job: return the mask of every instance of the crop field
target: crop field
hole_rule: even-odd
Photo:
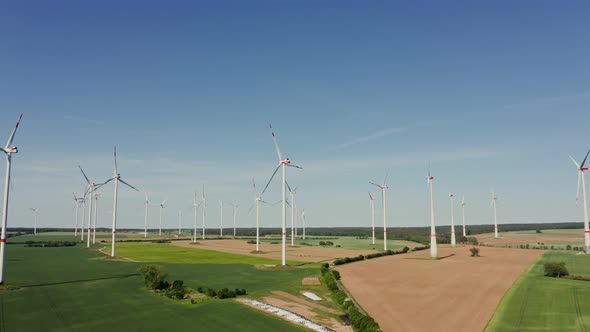
[[[10,243],[32,241],[81,241],[80,233],[78,233],[78,236],[74,236],[72,232],[51,232],[47,233],[39,233],[35,235],[30,234],[7,238],[7,242]],[[131,233],[126,233],[122,232],[117,234],[117,239],[126,239],[143,238],[143,234]],[[100,240],[111,240],[111,233],[103,232],[97,232],[96,235],[97,243]],[[84,241],[86,241],[86,231],[85,233]]]
[[[562,248],[569,244],[572,246],[583,246],[584,241],[582,229],[557,229],[553,230],[542,230],[540,234],[535,231],[519,231],[499,233],[500,238],[494,238],[494,233],[489,233],[474,235],[481,243],[488,245],[516,247],[520,245],[538,246],[543,245],[550,246],[552,245],[557,248]]]
[[[214,299],[198,304],[179,303],[146,291],[138,269],[141,263],[105,260],[104,255],[95,250],[90,250],[80,247],[50,248],[27,248],[21,245],[7,245],[6,284],[22,287],[18,290],[0,291],[0,331],[53,331],[76,330],[99,331],[128,331],[135,330],[150,331],[173,330],[214,331],[232,331],[238,326],[240,331],[264,331],[269,330],[304,331],[299,327],[239,304],[232,300],[220,300]],[[182,279],[188,287],[195,288],[200,286],[219,289],[223,287],[247,289],[250,298],[258,298],[278,289],[295,294],[300,291],[302,277],[320,275],[317,268],[294,268],[282,270],[261,270],[250,264],[232,264],[233,256],[220,264],[193,264],[158,262],[171,279]],[[161,244],[150,244],[140,248],[147,249],[150,245],[157,246]]]
[[[429,251],[425,250],[403,255],[389,256],[338,266],[337,270],[341,273],[343,283],[357,301],[379,324],[384,331],[430,331],[434,330],[449,331],[482,331],[493,314],[504,293],[511,287],[513,283],[542,253],[537,250],[529,250],[485,247],[481,247],[481,257],[470,257],[469,247],[461,246],[454,248],[444,245],[439,247],[439,256],[447,258],[436,260],[429,259]]]
[[[566,251],[546,251],[542,257],[522,276],[506,294],[498,307],[496,312],[486,328],[485,332],[505,331],[590,331],[590,282],[573,280],[551,278],[543,276],[543,266],[545,262],[554,261],[564,261],[570,274],[576,274],[590,277],[590,256],[580,255]]]
[[[197,244],[193,244],[189,241],[175,241],[170,244],[192,249],[204,249],[224,252],[269,259],[277,261],[281,259],[282,255],[282,247],[280,243],[261,243],[260,248],[261,252],[255,253],[256,245],[251,243],[244,239],[228,239],[224,240],[209,240],[201,241]],[[301,264],[301,262],[315,263],[322,262],[330,262],[339,258],[370,254],[378,251],[370,249],[361,250],[342,248],[332,246],[326,247],[302,245],[291,247],[289,242],[286,249],[287,263],[291,265]]]
[[[376,239],[375,244],[372,244],[372,239],[368,238],[348,237],[316,237],[314,236],[304,240],[300,238],[295,240],[295,245],[300,246],[309,245],[316,246],[320,246],[320,241],[329,241],[333,243],[333,245],[325,247],[327,248],[339,246],[344,249],[367,250],[383,250],[383,239]],[[403,248],[405,246],[412,248],[416,246],[421,246],[423,245],[415,242],[399,240],[388,240],[388,249],[394,250]],[[280,239],[261,239],[261,243],[266,243],[280,241]],[[288,240],[288,244],[290,244],[290,240]]]

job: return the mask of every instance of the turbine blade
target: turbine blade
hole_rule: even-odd
[[[289,201],[287,200],[285,202],[290,208],[291,206],[291,205]]]
[[[369,183],[381,189],[382,189],[382,186],[370,181],[369,182]]]
[[[131,188],[139,192],[139,190],[126,182],[120,178],[119,177],[119,181]]]
[[[89,179],[86,175],[84,171],[83,170],[79,164],[78,166],[82,173],[88,184],[90,185],[91,183]]]
[[[383,185],[384,187],[386,184],[387,180],[389,172],[390,171],[386,171],[386,174],[384,178]]]
[[[117,167],[117,161],[116,150],[116,146],[114,146],[114,172],[116,176],[118,174]]]
[[[370,198],[371,202],[373,199],[373,197],[369,191],[368,194]]]
[[[20,123],[21,119],[23,115],[22,113],[21,113],[15,127],[12,132],[6,144],[5,149],[8,149],[12,147],[10,146],[12,143],[17,129]]]
[[[570,155],[568,155],[569,157],[572,161],[576,167],[576,168],[580,169],[581,167],[574,158]]]
[[[279,160],[280,161],[284,160],[283,159],[281,151],[279,145],[272,127],[273,126],[269,124],[269,125],[271,132],[272,137],[274,142],[275,148],[276,149]]]
[[[256,204],[255,202],[253,205],[252,203],[252,205],[249,209],[247,214],[250,215],[251,211],[252,211]]]
[[[264,194],[274,177],[278,171],[282,164],[279,164],[273,173],[270,179],[263,190],[261,194],[261,195],[265,195]]]
[[[289,193],[292,193],[293,191],[287,181],[285,181],[286,183],[287,188]]]
[[[589,150],[586,155],[580,166],[580,167],[584,167],[584,166],[589,154],[590,154],[590,150]]]
[[[296,165],[290,164],[286,164],[286,166],[300,169],[304,169],[301,167]]]

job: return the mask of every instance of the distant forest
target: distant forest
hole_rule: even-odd
[[[306,228],[306,236],[318,237],[337,236],[371,237],[371,227],[314,227],[312,228]],[[405,240],[417,242],[425,244],[429,243],[430,227],[391,227],[386,229],[390,239]],[[499,232],[553,229],[581,229],[584,225],[580,222],[570,222],[566,223],[543,223],[509,224],[498,224]],[[466,225],[467,236],[485,233],[490,233],[494,231],[494,225]],[[437,238],[440,243],[449,243],[451,231],[450,226],[436,226]],[[241,237],[254,237],[256,234],[256,228],[236,228],[237,235]],[[279,236],[281,228],[260,228],[260,236]],[[28,234],[33,234],[33,228],[11,228],[9,236]],[[38,228],[37,232],[73,232],[72,228]],[[462,236],[462,225],[455,225],[456,235],[458,239]],[[382,228],[376,227],[375,231],[377,239],[383,239],[383,234]],[[208,228],[207,230],[209,235],[217,234],[218,228]],[[143,229],[121,229],[117,232],[131,231],[136,232],[143,232]],[[224,228],[224,233],[229,234],[233,232],[233,228]],[[169,233],[175,234],[178,229],[167,229],[165,233]],[[100,232],[110,232],[110,229],[104,228],[96,228]],[[183,231],[185,236],[193,230],[188,228]],[[299,238],[303,233],[300,227],[298,233]],[[155,230],[149,230],[152,234]]]

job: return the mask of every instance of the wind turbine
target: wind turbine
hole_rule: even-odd
[[[374,203],[374,199],[370,192],[368,193],[370,200],[371,211],[372,225],[372,244],[375,245],[375,218]]]
[[[111,179],[107,180],[104,184],[105,184],[113,180],[115,181],[114,192],[113,216],[112,231],[112,247],[111,256],[114,257],[116,253],[116,247],[115,243],[116,239],[116,227],[117,215],[118,191],[118,187],[119,181],[135,191],[140,191],[120,178],[122,177],[118,172],[117,168],[116,149],[116,145],[114,148],[114,175]]]
[[[461,203],[462,211],[462,215],[463,237],[466,237],[465,217],[465,208],[464,208],[466,204],[464,199],[464,195],[463,194]]]
[[[89,200],[90,204],[88,212],[87,235],[87,248],[91,247],[90,246],[91,227],[93,207],[94,194],[95,190],[99,188],[110,181],[110,180],[100,184],[97,184],[89,179],[81,167],[82,166],[78,166],[82,173],[87,183],[87,189],[84,195],[84,199],[89,194]],[[84,222],[82,222],[82,241],[83,239],[83,231],[84,225],[83,227]]]
[[[93,231],[93,235],[92,244],[95,244],[96,242],[96,225],[97,221],[98,205],[98,198],[102,195],[99,193],[95,193],[94,197],[95,201],[94,208],[94,212]]]
[[[253,191],[255,195],[255,202],[249,210],[248,215],[255,206],[256,208],[256,251],[259,252],[260,250],[259,246],[260,242],[259,237],[259,225],[260,207],[260,203],[267,203],[263,201],[261,196],[259,196],[256,189],[255,182],[254,178],[252,179]]]
[[[383,233],[384,241],[384,251],[387,250],[387,234],[386,213],[386,197],[385,190],[389,189],[389,185],[386,185],[386,181],[388,176],[388,173],[386,173],[384,180],[382,185],[379,185],[373,182],[368,182],[371,184],[381,189],[382,197],[383,220],[383,224],[384,230],[383,228],[384,235]]]
[[[145,194],[145,209],[144,228],[144,238],[147,238],[147,230],[149,207],[150,205],[147,193],[143,193]]]
[[[202,235],[202,239],[205,240],[205,224],[206,218],[206,200],[205,191],[205,187],[203,184],[202,199],[202,220],[203,226]]]
[[[427,182],[430,193],[430,201],[431,223],[431,246],[430,244],[431,257],[434,259],[438,258],[437,245],[435,225],[434,207],[433,194],[433,183],[434,177],[430,173],[430,169],[429,167],[428,172]]]
[[[12,154],[17,153],[18,151],[17,147],[11,147],[16,131],[18,127],[23,114],[21,114],[17,122],[15,127],[10,136],[4,148],[0,148],[5,154],[7,163],[6,170],[5,186],[3,208],[3,213],[2,226],[0,238],[0,285],[4,284],[4,278],[3,280],[5,250],[6,240],[6,233],[8,217],[9,188],[10,181],[11,161]]]
[[[453,201],[454,195],[451,193],[449,193],[450,202],[451,206],[451,245],[453,248],[456,247],[456,238],[455,234],[454,217],[454,205]]]
[[[73,193],[75,205],[75,232],[74,236],[77,237],[78,225],[79,206],[84,203],[84,198],[79,198]]]
[[[220,237],[223,238],[223,203],[220,199],[219,201],[220,209]]]
[[[193,242],[197,243],[196,242],[197,236],[197,225],[198,225],[197,221],[198,207],[199,205],[197,201],[198,200],[196,191],[195,190],[194,197],[194,201],[193,205],[194,211],[194,229]]]
[[[590,149],[580,165],[570,155],[570,158],[578,169],[577,193],[576,194],[576,207],[578,204],[578,200],[580,188],[580,184],[582,187],[583,200],[584,216],[584,229],[585,251],[586,254],[590,254],[590,231],[588,217],[588,212],[586,192],[584,171],[586,171],[589,169],[585,165],[587,158],[590,153]]]
[[[233,238],[237,237],[236,236],[236,218],[237,210],[239,206],[239,205],[231,203],[228,205],[232,206],[233,210]]]
[[[158,206],[160,207],[159,216],[159,236],[163,235],[162,234],[162,214],[165,207],[166,199],[165,200],[161,202]]]
[[[289,191],[291,198],[291,223],[292,221],[291,230],[291,244],[292,248],[294,245],[294,241],[295,235],[294,236],[295,220],[295,196],[297,193],[297,187],[292,190],[289,186]],[[287,185],[288,187],[288,182]]]
[[[182,210],[180,210],[178,211],[179,221],[179,233],[177,234],[181,235],[182,231]]]
[[[302,219],[303,233],[303,240],[305,240],[306,235],[305,231],[306,229],[305,214],[305,210],[304,208],[301,215]]]
[[[498,234],[497,219],[496,205],[497,197],[492,190],[492,196],[490,204],[490,209],[493,205],[494,211],[494,228],[495,238],[499,238]]]
[[[287,182],[286,177],[286,166],[302,169],[301,167],[292,164],[289,158],[282,159],[283,157],[277,140],[275,134],[272,130],[272,126],[269,125],[271,130],[272,137],[274,142],[279,161],[279,164],[272,175],[269,181],[262,192],[262,196],[266,190],[279,169],[282,168],[282,235],[282,265],[285,266],[286,264],[286,186]]]
[[[37,235],[37,227],[38,215],[39,209],[35,208],[30,208],[31,212],[32,210],[34,214],[34,235]]]

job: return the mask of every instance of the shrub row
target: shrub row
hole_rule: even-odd
[[[150,289],[167,297],[173,299],[182,299],[186,297],[186,295],[190,293],[190,289],[184,286],[184,282],[181,280],[174,280],[171,285],[165,278],[166,276],[158,266],[152,265],[142,265],[139,270],[142,274],[144,278],[144,283],[148,289]]]
[[[67,247],[76,246],[78,242],[72,241],[26,241],[24,247]]]
[[[396,251],[388,250],[381,252],[374,253],[366,255],[365,256],[361,255],[354,257],[347,257],[335,260],[332,265],[340,265],[367,259],[371,259],[384,256],[394,255],[407,253],[407,252],[411,250],[406,246],[400,251]]]
[[[332,246],[335,244],[331,241],[319,241],[319,245],[322,246]]]
[[[243,295],[247,294],[246,290],[242,288],[243,289],[236,288],[233,290],[231,290],[227,288],[223,288],[217,291],[216,290],[207,288],[199,287],[197,289],[198,292],[206,295],[210,297],[216,297],[220,299],[233,298],[237,296]]]
[[[331,292],[332,299],[342,307],[347,313],[347,315],[355,331],[364,332],[373,332],[380,331],[379,325],[369,316],[360,313],[351,300],[347,297],[345,293],[338,288],[336,281],[340,279],[340,275],[338,271],[329,269],[329,265],[326,263],[321,266],[322,280]]]

